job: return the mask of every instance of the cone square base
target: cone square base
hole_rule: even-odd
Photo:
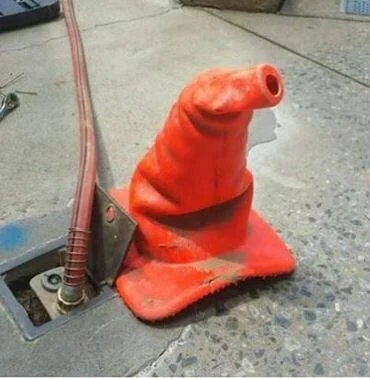
[[[293,272],[296,264],[295,260],[287,247],[276,233],[253,209],[250,214],[248,225],[246,229],[245,240],[241,245],[216,257],[196,262],[177,264],[164,262],[146,257],[142,257],[129,267],[123,266],[121,271],[116,280],[116,287],[123,300],[136,316],[144,320],[155,321],[167,318],[179,312],[200,299],[238,281],[250,278],[276,276]],[[110,193],[127,209],[127,196],[118,190]],[[134,242],[129,251],[128,257],[139,256]]]

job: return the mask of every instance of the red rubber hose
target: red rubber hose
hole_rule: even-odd
[[[84,294],[85,271],[87,262],[88,248],[93,203],[97,168],[97,157],[92,106],[89,90],[86,65],[81,38],[74,12],[72,0],[63,0],[62,2],[65,20],[68,32],[73,65],[74,78],[78,108],[80,131],[80,157],[78,178],[72,217],[69,230],[67,251],[63,281],[63,284],[59,293],[59,300],[69,303],[78,303],[83,300]]]

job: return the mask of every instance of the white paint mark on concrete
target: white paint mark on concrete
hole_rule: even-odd
[[[335,309],[338,314],[341,310],[341,307],[339,303],[336,302],[334,306],[335,306]]]
[[[252,363],[250,362],[248,358],[243,358],[242,363],[242,367],[244,372],[247,373],[254,374],[256,372],[254,367]]]
[[[362,319],[357,319],[356,324],[357,324],[357,328],[360,329],[363,327],[364,323]]]
[[[290,352],[297,350],[301,347],[301,346],[298,341],[290,337],[286,337],[284,340],[284,345],[285,349],[289,351]]]

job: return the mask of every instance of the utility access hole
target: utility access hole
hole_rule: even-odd
[[[19,303],[24,308],[28,315],[31,321],[35,326],[39,326],[51,320],[51,319],[45,308],[33,290],[30,288],[29,283],[32,278],[29,276],[12,283],[8,285],[10,289]]]
[[[66,314],[60,314],[57,305],[57,292],[62,282],[65,256],[64,239],[63,245],[57,246],[55,242],[50,245],[34,251],[16,260],[10,264],[4,264],[0,266],[0,298],[6,307],[27,340],[33,340],[78,316],[89,309],[98,305],[108,299],[115,297],[116,293],[106,285],[98,286],[87,274],[85,288],[86,298],[85,302]]]
[[[9,288],[18,302],[25,310],[33,325],[38,326],[42,325],[62,315],[57,308],[57,292],[62,282],[63,267],[57,267],[42,273],[40,273],[35,276],[29,276],[23,277],[15,281],[8,283]],[[99,290],[91,281],[87,276],[86,279],[85,288],[86,298],[86,302],[94,298],[99,294]]]

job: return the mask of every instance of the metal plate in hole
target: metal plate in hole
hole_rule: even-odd
[[[37,296],[41,302],[51,319],[55,319],[61,315],[57,308],[57,291],[60,286],[62,282],[64,267],[60,266],[39,274],[33,277],[30,282],[30,286]],[[58,283],[49,282],[53,277],[58,278]]]
[[[134,235],[137,224],[120,206],[117,202],[104,191],[100,186],[96,186],[92,219],[91,236],[89,251],[88,265],[87,269],[90,276],[98,286],[105,284],[112,285]]]

